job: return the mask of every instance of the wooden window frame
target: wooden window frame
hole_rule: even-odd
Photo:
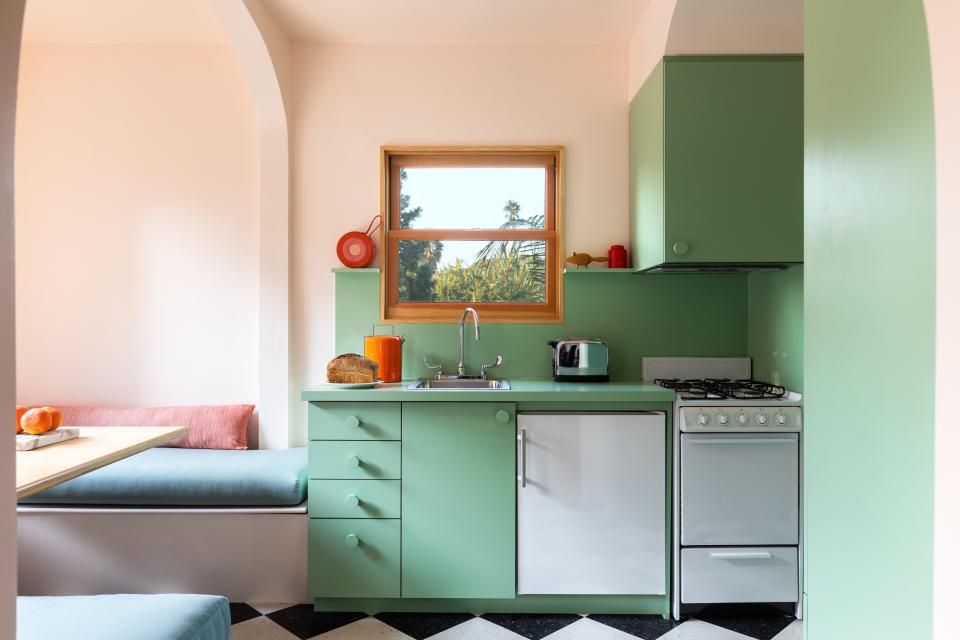
[[[564,146],[382,146],[380,151],[381,191],[381,212],[384,222],[381,227],[381,323],[449,323],[458,322],[464,307],[475,307],[483,322],[506,323],[559,323],[563,321],[563,247],[562,238],[564,167]],[[399,229],[399,189],[391,188],[398,183],[400,168],[413,167],[541,166],[548,168],[547,176],[544,229],[503,230],[499,229]],[[409,240],[545,240],[547,248],[546,273],[546,299],[545,303],[483,302],[399,302],[398,243],[400,239]],[[551,163],[555,171],[548,171]]]

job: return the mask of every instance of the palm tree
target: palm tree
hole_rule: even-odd
[[[546,242],[542,240],[500,240],[488,242],[476,255],[478,263],[498,259],[507,260],[518,264],[524,263],[531,278],[536,282],[542,284],[546,277]],[[544,229],[544,214],[537,214],[527,218],[520,218],[520,204],[513,200],[508,200],[503,209],[506,214],[506,222],[501,225],[499,229]]]

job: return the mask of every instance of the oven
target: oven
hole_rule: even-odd
[[[680,545],[687,546],[797,545],[799,541],[799,433],[681,433],[680,441]]]

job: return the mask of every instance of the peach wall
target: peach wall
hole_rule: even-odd
[[[960,242],[960,184],[956,181],[960,173],[960,84],[957,71],[960,67],[960,5],[954,0],[924,0],[931,52],[936,133],[937,177],[937,345],[934,559],[934,637],[945,640],[956,637],[956,603],[960,598],[960,550],[957,545],[960,535],[960,501],[957,490],[960,485],[960,431],[957,424],[956,392],[960,382],[960,255],[956,250]]]
[[[292,147],[293,368],[295,389],[324,381],[325,364],[333,355],[333,276],[329,269],[339,265],[334,251],[338,237],[347,231],[366,228],[368,222],[379,210],[379,145],[384,144],[563,144],[567,146],[566,246],[581,251],[605,253],[611,244],[628,242],[627,192],[627,51],[625,46],[587,45],[295,45],[293,58],[294,128]],[[303,439],[303,407],[299,407],[298,432]]]
[[[21,25],[24,7],[24,0],[0,2],[0,299],[3,303],[0,307],[0,411],[9,416],[15,404],[16,380],[15,361],[15,318],[13,305],[9,303],[14,299],[14,143],[17,85]],[[9,428],[0,444],[0,545],[0,640],[15,640],[16,555],[16,528],[13,430]]]
[[[180,44],[25,45],[23,55],[17,130],[17,246],[18,398],[21,403],[185,404],[257,401],[258,339],[258,138],[255,116],[236,56],[227,44]]]
[[[629,77],[627,101],[631,100],[664,54],[666,48],[672,20],[678,0],[652,0],[644,12],[629,44]]]

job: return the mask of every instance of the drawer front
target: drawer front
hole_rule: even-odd
[[[681,550],[681,602],[686,603],[791,602],[798,601],[798,556],[796,547],[710,547]]]
[[[401,442],[355,441],[310,441],[308,451],[310,479],[340,479],[349,480],[372,479],[400,479],[401,461]]]
[[[400,598],[401,577],[400,570],[400,521],[384,519],[310,519],[308,534],[308,556],[309,560],[308,583],[309,594],[315,597],[372,598]]]
[[[401,518],[400,480],[311,480],[309,484],[308,503],[308,511],[311,518]]]
[[[349,403],[337,402],[321,403],[313,402],[308,405],[308,414],[309,436],[311,440],[401,440],[401,403],[372,402],[368,403]]]

